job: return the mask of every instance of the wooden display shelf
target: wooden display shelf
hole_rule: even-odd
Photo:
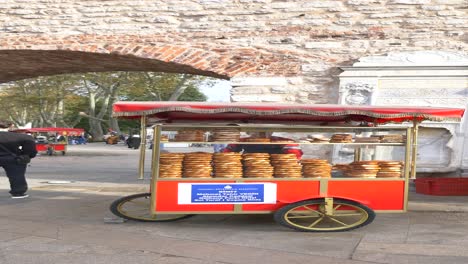
[[[403,146],[407,143],[404,142],[400,143],[377,143],[355,142],[349,142],[351,143],[343,142],[338,143],[334,142],[315,142],[317,143],[309,142],[277,142],[279,143],[273,142],[211,142],[201,141],[197,142],[193,141],[170,141],[166,142],[160,142],[163,143],[172,143],[195,144],[242,144],[246,145],[251,144],[258,145],[262,144],[271,145],[283,145],[287,144],[310,145],[344,145],[342,144],[351,145],[368,145],[395,146]]]

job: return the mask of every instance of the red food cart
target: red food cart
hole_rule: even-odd
[[[418,124],[424,120],[439,121],[447,120],[458,121],[463,117],[464,109],[447,108],[322,105],[299,105],[177,102],[119,102],[114,105],[114,116],[124,118],[140,118],[144,129],[147,123],[154,123],[154,136],[152,156],[152,174],[150,192],[123,197],[113,202],[110,209],[116,216],[139,221],[170,221],[186,218],[196,214],[272,214],[279,224],[301,231],[323,232],[346,231],[366,225],[373,221],[376,213],[403,212],[407,210],[409,178],[415,178]],[[180,143],[227,144],[251,144],[273,146],[292,142],[270,141],[266,138],[251,138],[248,142],[239,139],[243,133],[255,132],[284,133],[291,135],[293,146],[301,146],[305,153],[300,160],[288,154],[254,153],[214,153],[207,151],[165,148],[161,141],[162,132],[176,133],[174,144]],[[349,163],[339,164],[330,157],[319,157],[324,153],[329,153],[344,147],[351,149]],[[140,178],[143,174],[145,147],[142,141],[140,168]],[[386,159],[377,152],[399,154],[396,158]],[[392,151],[379,151],[391,147]]]
[[[36,148],[38,152],[44,152],[50,155],[60,152],[65,155],[67,151],[68,139],[69,136],[80,136],[84,134],[84,129],[78,128],[72,128],[50,127],[44,127],[41,128],[17,129],[11,132],[24,133],[33,135],[36,139],[42,135],[44,138],[44,140],[36,141]],[[63,137],[63,140],[58,140],[59,136]]]

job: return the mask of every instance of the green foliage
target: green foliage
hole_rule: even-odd
[[[180,96],[178,99],[178,101],[205,101],[207,100],[207,96],[199,91],[197,88],[193,87],[188,87]]]
[[[69,74],[41,77],[33,79],[28,79],[10,83],[0,87],[0,102],[4,110],[0,112],[0,118],[13,120],[17,125],[24,125],[30,122],[35,126],[54,126],[77,127],[96,133],[101,133],[110,127],[116,130],[115,124],[111,116],[112,104],[116,101],[165,101],[169,100],[192,101],[206,101],[207,97],[197,89],[202,85],[212,85],[215,81],[207,77],[182,74],[175,74],[148,72],[100,72],[102,73]],[[119,120],[119,125],[124,131],[138,126],[138,121],[125,121]],[[85,112],[87,117],[80,116],[79,112]]]
[[[73,93],[73,88],[76,83],[77,79],[70,77],[61,76],[40,77],[33,79],[19,81],[5,85],[0,96],[0,101],[7,111],[7,115],[19,125],[23,125],[29,122],[33,122],[37,125],[45,126],[50,125],[64,125],[63,120],[64,110],[63,106],[64,98],[69,94]]]
[[[127,120],[125,119],[120,119],[119,121],[119,125],[120,129],[122,132],[128,134],[132,132],[130,131],[139,131],[140,129],[140,120],[138,119]]]
[[[87,98],[83,96],[80,96],[75,94],[71,94],[65,97],[65,104],[64,119],[65,123],[69,124],[73,124],[77,122],[81,124],[81,120],[77,121],[77,119],[78,113],[82,111],[87,108]],[[83,126],[77,126],[76,124],[74,125],[80,128],[86,128]]]
[[[183,101],[206,101],[206,95],[204,100],[202,99],[204,95],[196,88],[202,85],[211,85],[214,81],[207,77],[183,74],[144,72],[130,72],[127,76],[127,80],[121,89],[120,100],[129,101],[159,101],[178,100],[183,95]],[[174,93],[179,91],[183,92],[176,98],[174,98]],[[185,94],[184,94],[186,90],[190,90]]]

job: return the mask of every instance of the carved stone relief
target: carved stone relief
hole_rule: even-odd
[[[350,105],[368,105],[372,104],[373,98],[372,96],[377,86],[376,80],[349,80],[343,82],[340,86],[340,103]]]
[[[371,96],[373,91],[375,87],[371,86],[370,84],[364,83],[348,83],[345,88],[347,91],[347,95],[345,96],[345,100],[347,104],[354,105],[367,105],[371,103]]]

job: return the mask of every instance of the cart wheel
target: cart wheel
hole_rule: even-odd
[[[275,212],[274,217],[276,222],[282,225],[299,231],[318,232],[335,232],[352,230],[366,225],[372,222],[375,217],[374,211],[366,206],[353,201],[335,198],[333,199],[332,212],[327,214],[325,207],[325,199],[313,199],[290,204],[283,207]]]
[[[150,201],[151,193],[142,193],[123,197],[114,201],[110,207],[111,212],[117,216],[127,219],[132,220],[146,222],[166,222],[178,220],[188,218],[194,216],[192,215],[164,214],[159,214],[152,216],[150,212]]]
[[[53,149],[49,148],[47,150],[47,155],[52,156],[53,154]]]

